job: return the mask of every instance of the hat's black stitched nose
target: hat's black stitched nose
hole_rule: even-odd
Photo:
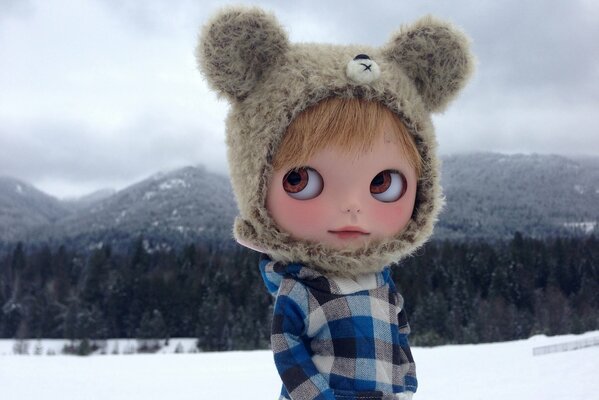
[[[354,60],[368,59],[369,61],[370,57],[368,55],[364,54],[358,54],[358,55],[354,57]]]

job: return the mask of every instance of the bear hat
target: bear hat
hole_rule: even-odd
[[[440,113],[465,85],[473,70],[474,61],[469,49],[469,40],[461,31],[449,23],[427,16],[401,28],[381,47],[303,43],[290,43],[285,31],[274,16],[258,8],[230,7],[222,10],[203,27],[196,53],[199,67],[211,88],[231,103],[226,122],[226,142],[231,181],[239,211],[233,230],[235,238],[242,244],[266,253],[275,260],[287,263],[300,262],[326,274],[349,277],[376,271],[409,255],[425,243],[430,236],[444,201],[440,185],[440,166],[436,153],[437,144],[430,113]],[[418,181],[414,211],[408,225],[395,236],[371,242],[359,248],[333,249],[322,244],[295,238],[278,228],[266,207],[267,185],[273,173],[273,159],[290,123],[304,110],[329,97],[354,98],[380,102],[398,115],[413,138],[422,159],[422,171]]]

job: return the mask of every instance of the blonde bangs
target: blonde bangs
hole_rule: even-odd
[[[418,177],[420,176],[422,161],[413,139],[398,116],[379,102],[356,99],[328,98],[305,110],[289,125],[273,161],[273,166],[275,170],[295,168],[306,165],[315,153],[323,148],[332,147],[339,149],[349,154],[357,155],[369,151],[378,136],[386,117],[390,116],[396,128],[398,143],[406,155],[410,164],[415,170]]]

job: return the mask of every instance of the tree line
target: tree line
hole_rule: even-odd
[[[176,249],[151,247],[144,238],[133,241],[126,252],[115,252],[108,245],[85,252],[71,250],[63,245],[56,248],[28,246],[19,242],[0,261],[0,338],[64,338],[74,340],[93,340],[111,338],[165,339],[172,337],[196,337],[199,351],[268,348],[272,301],[263,284],[258,268],[258,254],[230,242],[198,242]],[[452,343],[480,343],[525,338],[535,334],[564,334],[599,329],[599,242],[594,236],[584,237],[532,239],[516,233],[511,240],[500,242],[433,241],[393,268],[393,276],[404,299],[412,330],[412,344],[425,346]]]
[[[483,241],[467,242],[445,242],[428,244],[416,257],[408,258],[395,273],[396,281],[406,301],[405,305],[414,334],[412,339],[416,344],[427,345],[493,342],[526,338],[536,334],[552,335],[583,332],[599,328],[599,243],[596,236],[540,239],[526,238],[517,232],[510,241],[492,243]]]

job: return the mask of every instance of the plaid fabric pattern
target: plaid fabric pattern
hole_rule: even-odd
[[[260,262],[260,269],[265,283],[270,293],[276,296],[272,327],[271,343],[276,366],[283,382],[281,399],[307,400],[311,399],[328,400],[356,400],[360,399],[379,400],[396,399],[394,394],[409,391],[416,392],[417,386],[414,361],[408,343],[409,326],[403,306],[403,299],[396,290],[388,268],[357,281],[336,278],[332,279],[300,264],[284,264],[272,261],[264,255]]]

